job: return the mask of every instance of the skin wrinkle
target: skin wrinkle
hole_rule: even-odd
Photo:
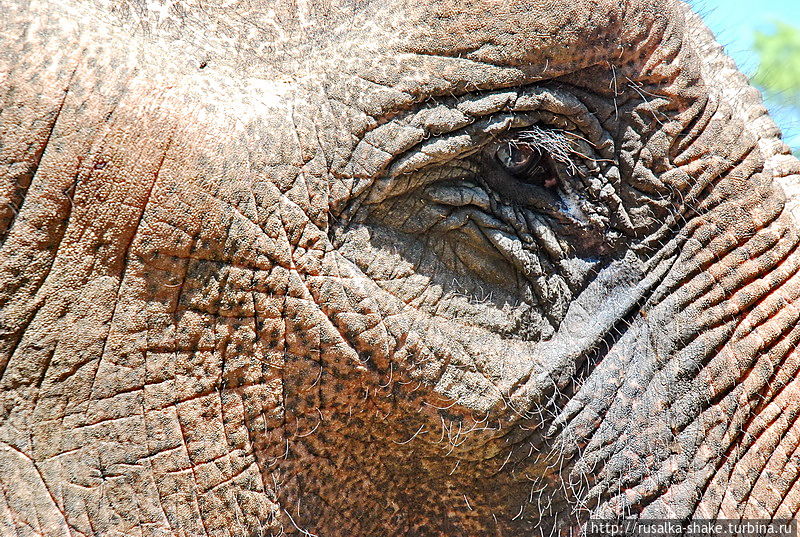
[[[27,316],[21,316],[21,326],[17,326],[17,333],[15,338],[11,339],[11,345],[4,353],[0,366],[0,379],[2,379],[11,356],[16,352],[17,347],[22,340],[21,333],[30,320],[37,312],[38,308],[35,306],[29,311]],[[56,123],[66,101],[68,90],[76,71],[74,69],[64,89],[63,95],[58,105],[50,127],[48,138],[52,137],[52,133],[55,129]],[[45,276],[39,279],[34,288],[30,294],[35,295],[44,283],[46,276],[52,269],[52,265],[55,261],[57,253],[58,246],[56,246],[56,251],[51,258],[49,265],[45,272]],[[72,203],[70,199],[69,207],[61,233],[56,233],[54,244],[60,244],[62,238],[72,213]],[[10,295],[8,299],[4,298],[1,303],[5,306],[11,299]],[[73,187],[77,185],[77,174],[76,172]],[[10,229],[9,227],[8,232],[4,234],[4,244]],[[36,175],[30,180],[33,186]],[[37,172],[41,163],[41,157],[37,166]],[[76,169],[80,169],[80,160]]]
[[[760,430],[753,431],[753,445],[744,456],[745,457],[755,452],[760,452],[761,460],[756,464],[752,466],[760,475],[769,461],[769,457],[763,452],[775,452],[774,446],[765,448],[758,446],[759,442],[767,431],[775,425],[781,417],[782,408],[778,414],[771,417],[771,421],[760,428]],[[744,497],[739,502],[746,505],[757,483],[757,479],[753,479]],[[784,431],[776,436],[775,441],[780,442],[787,431]],[[751,451],[755,448],[758,451]]]
[[[49,143],[62,108],[66,99],[71,80],[67,84],[60,102],[54,112],[43,141],[32,155],[30,164],[28,169],[23,176],[18,176],[13,178],[13,183],[16,190],[14,194],[6,196],[9,200],[3,210],[12,212],[11,216],[3,219],[0,225],[1,246],[19,214],[19,210],[24,202],[28,191],[36,176],[45,150]],[[3,375],[0,370],[0,377]]]
[[[412,305],[411,303],[417,298],[421,296],[426,292],[428,288],[421,288],[417,296],[408,298],[401,297],[397,297],[409,302],[406,303],[418,310],[420,309],[420,305]],[[371,275],[371,278],[377,282],[381,282],[382,280]],[[387,289],[387,292],[393,292],[389,289]],[[419,266],[419,263],[416,264]],[[439,303],[439,301],[436,302]]]
[[[566,410],[559,415],[554,422],[568,431],[574,427],[580,427],[580,416],[576,415],[569,420],[573,423],[568,424],[567,420],[569,417],[567,410],[571,407],[575,409],[580,409],[578,405],[582,397],[586,397],[583,393],[583,391],[579,391],[569,403]],[[606,444],[598,445],[598,449],[607,446],[613,446],[618,433],[608,435],[596,434],[591,438],[591,443],[604,442]],[[620,338],[619,345],[623,348],[627,348],[630,343],[624,346],[621,344],[628,336],[636,337],[636,331],[632,329],[634,326],[631,320],[624,320],[625,325],[630,328],[627,334],[617,332],[616,337]],[[587,402],[594,400],[610,403],[614,400],[607,397],[595,399],[591,386],[587,384],[585,391],[590,397]],[[576,468],[580,466],[591,454],[588,450],[582,454],[582,459],[576,463]],[[611,419],[605,420],[604,418],[600,423],[613,426],[616,422]],[[566,434],[562,433],[558,438],[563,442],[569,438]],[[606,353],[619,352],[618,350],[612,350],[612,345],[606,347]],[[635,352],[626,359],[631,360],[636,359]],[[673,267],[676,259],[674,257],[672,262],[668,264],[668,267]],[[610,376],[613,379],[619,377],[619,374]],[[610,409],[610,405],[606,404],[606,412]],[[614,363],[609,358],[609,363]],[[589,409],[592,407],[588,406],[585,408]],[[620,368],[625,367],[621,364]],[[615,387],[618,390],[620,386]]]

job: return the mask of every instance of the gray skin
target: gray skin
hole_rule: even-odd
[[[1,0],[0,34],[0,534],[19,536],[535,535],[576,530],[590,517],[795,518],[799,510],[800,385],[797,190],[799,168],[753,89],[687,6],[674,0],[288,2],[93,2]]]

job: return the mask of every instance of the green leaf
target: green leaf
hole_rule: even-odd
[[[781,22],[774,22],[774,32],[768,33],[757,31],[754,37],[754,46],[760,57],[760,66],[753,79],[756,84],[762,87],[770,97],[791,106],[800,107],[800,30],[788,24]]]
[[[774,21],[772,30],[768,32],[756,31],[754,37],[754,47],[760,58],[760,64],[758,70],[752,79],[753,83],[760,87],[769,101],[794,108],[795,114],[800,118],[800,29],[793,26],[779,21]],[[800,158],[800,148],[796,148],[794,154]]]

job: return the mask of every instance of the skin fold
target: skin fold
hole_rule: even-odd
[[[797,195],[800,169],[753,89],[689,7],[675,0],[340,1],[64,2],[0,0],[0,304],[0,536],[330,536],[571,535],[590,518],[795,518],[800,510],[800,352]]]

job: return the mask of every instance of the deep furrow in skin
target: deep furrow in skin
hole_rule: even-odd
[[[772,299],[775,293],[780,292],[783,299],[792,305],[800,296],[800,286],[793,286],[792,283],[800,282],[800,255],[792,259],[794,255],[800,252],[800,240],[779,264],[771,268],[770,276],[775,275],[770,287],[761,298],[754,303],[748,310],[749,314],[744,316],[733,335],[733,339],[738,341],[744,339],[763,325],[767,323],[776,315],[782,311],[786,305]],[[789,264],[789,260],[793,260],[793,265],[787,268],[785,275],[780,273],[784,266]],[[759,311],[760,306],[765,306],[766,311]],[[741,327],[747,322],[747,328]],[[773,305],[767,305],[768,300]],[[755,316],[755,322],[750,318]],[[784,294],[784,290],[789,291]]]
[[[34,287],[30,292],[30,300],[34,302],[40,291],[47,281],[55,263],[67,230],[72,219],[74,207],[71,197],[67,202],[66,215],[61,224],[57,226],[54,241],[56,245],[54,251],[47,262],[47,268]],[[14,331],[8,341],[12,342],[0,358],[0,380],[2,379],[8,364],[16,353],[24,335],[25,330],[33,323],[39,311],[43,305],[43,301],[38,301],[25,315],[18,330]],[[79,162],[72,185],[75,186],[79,183],[80,167]],[[9,300],[12,295],[6,296]],[[6,297],[0,296],[0,300]]]
[[[53,267],[71,219],[74,207],[72,198],[65,194],[66,202],[61,203],[59,209],[64,209],[65,214],[54,227],[53,239],[50,244],[55,245],[49,259],[46,261],[47,267],[35,283],[33,288],[27,291],[29,301],[34,302],[40,290],[44,285]],[[41,301],[26,311],[17,329],[8,331],[5,348],[0,356],[0,379],[1,381],[8,366],[23,338],[25,330],[33,323],[36,316],[42,306]],[[51,138],[67,97],[69,88],[75,73],[73,70],[47,136],[48,143]],[[6,306],[19,291],[21,279],[13,278],[17,287],[4,289],[0,297],[0,309]],[[70,182],[73,193],[77,187],[81,171],[81,161],[79,160],[75,168],[74,175]],[[38,170],[47,147],[46,142],[42,147],[34,172],[31,178],[32,183]],[[11,230],[11,224],[9,224],[7,232]],[[2,239],[4,246],[5,234]]]
[[[613,331],[618,334],[617,338],[612,340],[615,344],[627,331],[632,326],[634,321],[648,303],[652,296],[650,292],[644,292],[640,300],[629,313],[621,318],[617,325],[613,327]],[[683,243],[677,240],[675,240],[671,248],[662,250],[659,257],[652,259],[649,268],[648,272],[654,270],[660,270],[668,274],[673,268],[678,261],[676,253]],[[582,407],[575,407],[572,414],[559,419],[566,427],[571,420],[580,415]],[[666,267],[659,269],[658,268],[663,261],[669,263]],[[613,347],[607,347],[603,354],[604,358]],[[594,364],[600,364],[599,360]]]
[[[724,396],[727,392],[719,394],[717,398],[714,398],[718,401],[721,401]],[[654,491],[652,498],[653,500],[657,499],[657,495],[658,491]],[[680,433],[683,428],[682,428],[675,432],[676,437]],[[777,368],[781,368],[782,361],[775,367]],[[714,356],[714,351],[708,353],[709,356]],[[642,509],[646,507],[648,503],[642,504]],[[713,405],[715,401],[711,400],[711,405]],[[723,341],[722,344],[727,343]],[[608,443],[613,443],[613,441],[612,441]],[[785,357],[787,355],[784,355],[784,359]],[[787,350],[790,352],[790,349]],[[733,386],[730,387],[733,389]],[[724,458],[721,460],[725,460]]]
[[[10,194],[7,200],[3,200],[5,205],[4,209],[11,214],[6,218],[0,219],[0,249],[2,247],[15,222],[21,211],[29,189],[38,170],[45,147],[48,142],[55,124],[55,121],[50,130],[44,143],[41,147],[37,149],[32,158],[29,169],[19,176],[10,178],[14,185]]]
[[[706,488],[715,475],[719,475],[723,467],[732,460],[737,460],[729,470],[728,480],[730,479],[737,463],[747,452],[742,450],[741,440],[745,434],[751,435],[750,426],[759,415],[759,410],[764,408],[775,399],[774,395],[772,399],[755,404],[749,415],[745,420],[738,428],[736,434],[731,437],[729,446],[727,447],[724,455],[717,460],[713,471],[708,476],[706,483],[701,490],[705,492]],[[711,408],[720,405],[729,394],[746,378],[749,372],[745,371],[744,376],[711,399],[709,406]],[[774,367],[773,376],[780,368],[785,361],[794,351],[794,344],[790,344],[785,352]],[[800,328],[789,333],[795,333],[795,340],[800,340]],[[739,457],[734,457],[735,453]]]
[[[800,482],[800,471],[795,470],[793,471],[789,470],[789,474],[793,476],[788,482],[785,491],[785,495],[782,501],[777,507],[776,514],[780,512],[787,502],[792,501],[792,496],[787,494],[797,487]],[[800,444],[794,450],[789,452],[788,462],[792,463],[796,466],[800,464]],[[791,507],[788,514],[795,519],[800,513],[800,498],[794,497],[795,506],[793,510]],[[800,420],[795,422],[792,428],[795,432],[795,437],[800,439]],[[781,470],[786,470],[785,467]],[[787,472],[783,471],[782,474]]]
[[[753,188],[759,190],[769,188],[755,181],[764,170],[759,151],[758,146],[754,143],[747,146],[745,150],[725,157],[725,167],[716,169],[716,176],[710,176],[706,182],[696,181],[698,188],[693,187],[686,197],[699,203],[696,208],[687,205],[686,209],[690,209],[698,215],[705,215],[730,200],[720,190],[719,186],[735,177],[741,168],[746,168],[744,174],[748,175],[753,183]],[[752,164],[753,168],[748,170],[748,164]],[[750,162],[754,160],[759,163]]]
[[[730,296],[720,295],[714,300],[702,305],[703,314],[694,320],[697,330],[693,331],[688,338],[684,338],[680,342],[681,348],[686,348],[703,336],[713,330],[729,324],[731,312],[721,312],[718,316],[710,314],[709,310],[719,309],[730,303],[735,303],[738,297],[743,295],[745,300],[735,304],[736,309],[735,314],[741,319],[737,323],[731,336],[732,340],[743,339],[748,334],[737,334],[741,325],[742,319],[746,319],[750,313],[758,309],[761,304],[769,298],[770,294],[780,289],[796,275],[798,260],[794,261],[795,267],[790,267],[790,271],[785,273],[777,272],[781,267],[790,260],[800,247],[800,243],[793,245],[788,251],[781,252],[776,265],[771,268],[773,278],[753,279],[749,276],[755,276],[761,272],[756,270],[752,275],[741,276],[736,274],[730,277],[737,278],[743,277],[744,287],[738,283],[725,288],[730,288],[735,294]],[[721,282],[715,280],[713,284],[707,287],[708,293],[680,303],[676,309],[681,311],[686,309],[690,304],[695,304],[701,300],[719,286],[723,286]],[[770,317],[763,317],[759,324],[752,326],[751,331],[756,330],[760,324],[768,321]],[[759,290],[765,288],[763,293],[753,292]]]
[[[762,408],[767,405],[770,401],[766,401],[754,406],[749,418],[741,425],[736,434],[731,437],[729,445],[724,456],[720,458],[712,475],[718,474],[724,464],[728,462],[732,458],[734,453],[739,447],[740,440],[748,429],[750,424],[758,415],[758,408]],[[738,378],[735,382],[729,383],[726,388],[718,392],[712,397],[708,401],[707,409],[713,408],[720,405],[750,374],[751,370],[745,370],[742,376]],[[693,421],[688,421],[673,430],[673,436],[677,437],[688,427],[694,423]],[[783,363],[791,352],[791,347],[782,356],[774,367],[773,374],[778,371]],[[798,331],[796,339],[800,340],[800,331]],[[713,350],[708,356],[712,356],[715,354]],[[675,407],[674,403],[670,408]]]
[[[741,428],[743,432],[733,439],[727,449],[725,454],[715,466],[712,472],[708,472],[702,481],[697,484],[698,493],[699,499],[704,497],[716,476],[722,475],[722,468],[731,461],[734,454],[738,455],[737,461],[729,466],[726,478],[729,484],[738,463],[757,442],[757,441],[780,417],[779,413],[754,436],[747,428],[752,421],[751,420],[744,424]],[[753,440],[752,444],[743,451],[739,439],[745,434],[751,435]],[[717,506],[716,517],[720,515],[719,511],[723,504],[724,496]],[[757,484],[757,479],[753,481],[753,486]],[[765,459],[764,464],[766,465],[769,461]]]
[[[793,409],[793,415],[783,429],[779,433],[774,441],[767,444],[769,453],[763,453],[764,445],[758,445],[760,440],[766,435],[775,432],[774,428],[787,410],[783,407],[772,419],[769,423],[765,424],[755,435],[749,434],[752,442],[747,451],[743,455],[743,459],[752,449],[757,449],[762,456],[757,466],[750,466],[747,470],[758,470],[758,475],[753,479],[747,492],[740,501],[740,506],[745,510],[766,469],[775,455],[775,449],[784,442],[792,428],[792,424],[797,416],[797,408]],[[774,401],[781,393],[777,392],[772,399]],[[763,405],[762,405],[754,412],[757,413],[763,409]]]
[[[0,221],[0,247],[1,249],[8,234],[11,230],[22,208],[30,187],[36,177],[45,151],[48,147],[65,102],[75,73],[74,69],[65,85],[62,97],[55,111],[45,138],[41,144],[32,155],[29,165],[24,174],[12,179],[15,185],[10,197],[6,202],[12,210],[12,214],[7,222]]]
[[[748,239],[726,252],[719,253],[706,249],[700,253],[709,254],[708,258],[713,257],[716,263],[711,263],[700,270],[690,274],[686,279],[691,284],[693,279],[702,274],[708,274],[718,266],[731,266],[736,264],[735,258],[732,263],[728,258],[740,253],[746,252],[751,260],[776,254],[771,266],[773,270],[777,268],[796,251],[797,244],[793,245],[789,242],[780,240],[787,237],[789,230],[781,227],[780,234],[768,243],[752,245],[753,239],[759,239],[758,235]],[[699,302],[710,295],[718,286],[731,293],[755,281],[759,278],[767,280],[759,266],[749,275],[739,275],[741,268],[735,270],[731,268],[729,273],[723,276],[722,280],[713,277],[705,286],[697,288],[694,294],[688,294],[684,300],[676,304],[677,309],[682,310],[686,308],[691,304]],[[725,294],[705,301],[704,306],[708,309],[730,299],[732,295]],[[726,286],[722,284],[735,278],[745,278],[745,285],[737,285],[739,282]],[[753,304],[757,304],[761,299],[753,298]],[[751,280],[748,276],[752,276]]]
[[[691,239],[698,243],[690,257],[682,259],[682,267],[692,267],[690,271],[684,271],[671,279],[669,284],[662,286],[653,299],[651,309],[670,297],[675,295],[676,291],[685,287],[686,283],[702,274],[707,273],[709,269],[718,264],[723,264],[726,257],[746,247],[749,242],[758,237],[758,232],[753,236],[734,241],[729,240],[721,245],[714,245],[714,239],[718,238],[720,233],[709,234],[707,241],[702,241],[696,238],[697,233],[704,232],[700,219],[694,219],[698,224],[687,237],[687,241]],[[684,302],[677,303],[677,307],[684,308],[693,300],[700,298],[707,289],[712,289],[717,282],[709,282],[706,287],[699,288],[694,295],[687,295]],[[770,220],[765,222],[759,232],[765,231],[777,221],[779,214]],[[763,246],[759,253],[763,254],[770,250],[770,246]],[[786,228],[780,227],[781,237],[788,232]],[[791,250],[784,255],[784,259],[790,255]],[[718,226],[712,224],[721,232]]]
[[[739,319],[737,322],[737,330],[743,321],[748,319],[748,313],[753,312],[766,301],[775,293],[782,292],[782,289],[788,287],[790,291],[788,295],[784,295],[785,298],[792,297],[797,298],[797,293],[791,292],[791,282],[797,281],[798,271],[797,262],[794,267],[790,267],[790,271],[783,276],[779,275],[775,276],[777,281],[766,282],[764,291],[758,295],[758,299],[745,303],[745,307],[738,310]],[[758,323],[752,326],[749,332],[737,335],[734,340],[739,341],[744,339],[753,332],[757,331],[759,327],[771,320],[772,315],[762,317]],[[793,245],[793,246],[779,261],[778,265],[771,268],[774,274],[778,267],[780,267],[800,249],[800,243]],[[792,328],[790,326],[785,326],[784,330]],[[712,325],[702,325],[707,328]],[[747,290],[746,286],[743,290]]]
[[[556,412],[565,407],[564,399],[569,400],[580,391],[582,382],[590,376],[596,366],[602,362],[625,334],[639,313],[640,304],[637,304],[609,330],[595,348],[589,351],[577,364],[576,372],[569,385],[562,388],[561,400],[555,408]],[[556,439],[569,428],[571,420],[580,413],[576,413],[573,417],[557,418],[561,425],[556,429],[547,431],[547,436]],[[598,423],[602,423],[611,407],[611,404],[605,408],[603,413],[598,413]],[[577,455],[582,458],[586,453],[580,453],[580,447],[576,443],[577,448],[569,457]],[[611,444],[617,439],[609,439],[608,442],[597,447],[596,451],[601,451],[603,447]],[[600,469],[591,476],[596,478],[600,473]],[[597,460],[595,464],[604,464],[605,460]],[[588,443],[592,437],[583,439],[583,442]],[[643,296],[642,301],[647,300]]]

